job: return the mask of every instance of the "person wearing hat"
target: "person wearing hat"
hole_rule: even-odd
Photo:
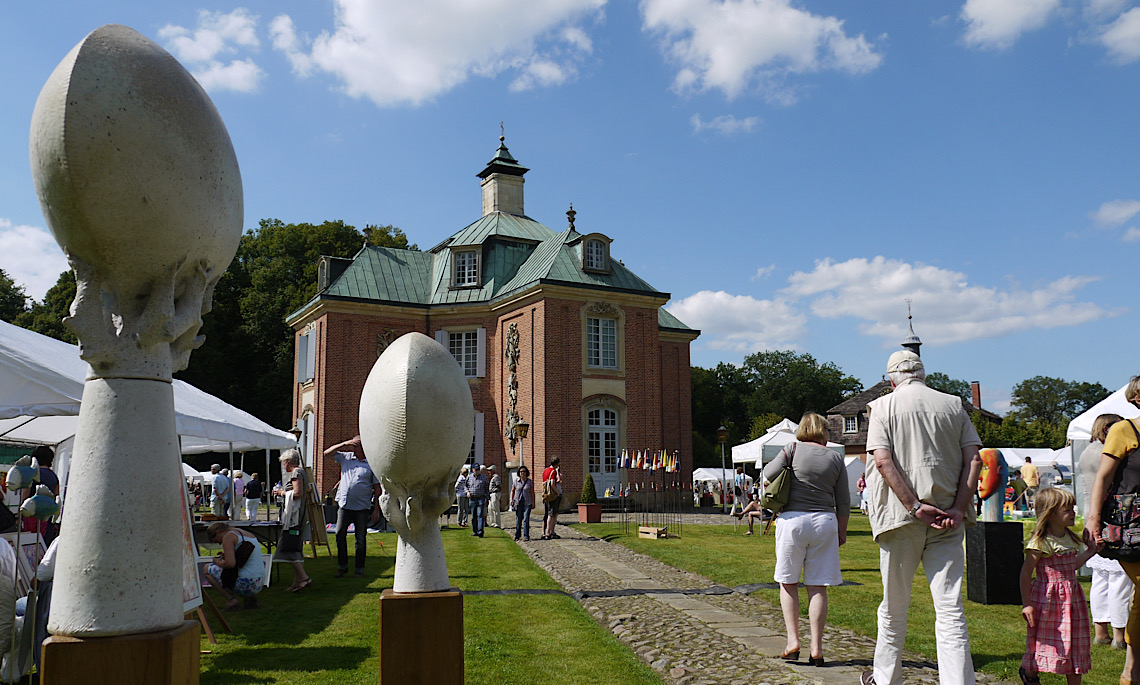
[[[496,466],[492,464],[486,467],[490,477],[489,484],[488,525],[501,529],[501,514],[500,507],[501,485],[501,479],[499,475],[496,471]]]
[[[918,354],[905,349],[890,355],[887,369],[894,391],[867,404],[870,411],[867,448],[874,458],[868,463],[866,476],[872,534],[879,545],[883,598],[878,610],[877,641],[872,669],[861,674],[862,685],[899,685],[902,681],[901,660],[914,577],[920,563],[927,576],[935,610],[934,632],[937,644],[940,685],[974,685],[975,677],[961,592],[964,566],[964,527],[973,524],[975,514],[971,501],[982,466],[979,450],[982,443],[959,398],[926,387],[924,366]]]

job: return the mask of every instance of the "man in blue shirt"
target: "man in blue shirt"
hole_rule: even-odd
[[[229,512],[229,506],[232,500],[232,482],[221,468],[220,464],[213,464],[210,471],[213,475],[212,485],[211,504],[213,513],[217,516],[228,516]]]
[[[348,573],[347,537],[349,525],[354,526],[355,542],[355,576],[363,577],[367,545],[367,529],[373,509],[378,506],[377,499],[381,492],[381,488],[367,461],[361,445],[361,437],[357,436],[329,448],[323,453],[327,456],[331,455],[341,468],[341,476],[335,500],[339,506],[336,529],[337,557],[338,569],[334,576],[340,578]]]

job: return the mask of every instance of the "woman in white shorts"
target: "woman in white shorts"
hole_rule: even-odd
[[[818,414],[806,413],[801,420],[796,435],[798,442],[789,444],[763,471],[765,482],[773,480],[791,459],[792,480],[788,502],[776,520],[776,560],[774,580],[781,585],[781,604],[787,632],[786,649],[780,657],[790,661],[798,660],[801,647],[799,632],[799,601],[798,584],[802,575],[807,592],[809,605],[810,644],[809,665],[823,667],[822,640],[827,614],[827,587],[841,584],[839,546],[845,543],[850,507],[847,473],[842,456],[826,446],[828,432],[826,419]]]

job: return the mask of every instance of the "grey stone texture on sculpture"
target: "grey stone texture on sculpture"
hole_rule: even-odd
[[[109,25],[93,31],[68,53],[46,82],[33,113],[29,147],[33,180],[48,225],[76,273],[77,293],[66,322],[80,340],[80,355],[90,366],[82,400],[71,466],[72,473],[63,520],[49,630],[54,634],[79,638],[165,631],[182,625],[182,523],[178,437],[175,430],[172,373],[185,368],[192,350],[201,345],[201,316],[209,310],[213,287],[232,259],[242,233],[243,207],[240,173],[228,133],[208,95],[182,66],[159,46],[127,26]]]
[[[363,447],[371,467],[383,487],[380,508],[399,534],[393,590],[400,593],[447,591],[450,587],[438,518],[451,505],[453,485],[470,449],[474,428],[474,412],[469,385],[454,357],[436,341],[420,333],[408,333],[393,342],[375,363],[365,383],[360,400],[359,426]]]
[[[81,353],[97,376],[170,379],[172,372],[185,369],[191,351],[201,345],[201,315],[209,311],[213,288],[233,257],[242,233],[243,203],[240,169],[224,123],[205,91],[169,53],[128,26],[108,25],[93,31],[71,50],[49,77],[35,105],[30,135],[30,156],[35,187],[50,230],[67,255],[77,277],[77,296],[67,323],[80,339]]]

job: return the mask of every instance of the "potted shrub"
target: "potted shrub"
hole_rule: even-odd
[[[579,523],[601,523],[601,504],[598,503],[594,481],[591,474],[587,473],[583,486],[581,496],[578,505]]]

